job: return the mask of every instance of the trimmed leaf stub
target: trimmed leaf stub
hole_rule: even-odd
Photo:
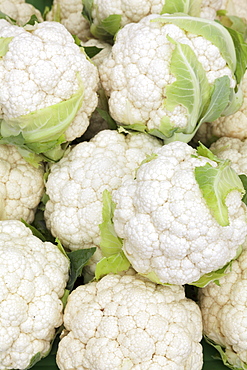
[[[10,42],[12,41],[13,37],[0,37],[0,57],[1,57],[5,56],[8,51],[8,47]]]
[[[113,216],[115,208],[115,204],[112,200],[111,194],[108,190],[104,190],[102,197],[102,216],[103,222],[99,225],[100,231],[100,238],[101,236],[100,247],[101,251],[104,257],[97,263],[95,272],[95,276],[97,280],[103,276],[109,273],[116,273],[127,270],[130,266],[130,263],[124,253],[122,249],[122,239],[118,237],[115,231],[113,221]]]

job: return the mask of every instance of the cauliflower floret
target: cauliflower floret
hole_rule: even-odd
[[[109,275],[103,278],[98,282],[93,282],[77,288],[70,295],[65,309],[64,322],[66,330],[59,344],[57,355],[57,363],[60,370],[79,369],[83,370],[90,369],[113,370],[120,369],[145,370],[181,369],[188,370],[200,370],[202,366],[202,349],[200,344],[202,328],[201,323],[201,314],[195,302],[185,298],[184,289],[180,286],[163,286],[154,284],[133,274],[128,273],[122,276],[118,275]]]
[[[226,198],[226,205],[228,212],[228,225],[223,226],[213,215],[205,200],[195,176],[195,168],[205,166],[207,162],[214,168],[217,164],[204,157],[196,155],[196,150],[183,142],[172,142],[155,151],[157,157],[139,167],[135,179],[126,181],[112,194],[112,198],[116,205],[113,218],[115,230],[118,236],[123,239],[123,251],[135,270],[140,273],[147,275],[155,273],[158,280],[163,283],[178,284],[183,284],[195,282],[205,274],[219,269],[236,256],[237,250],[244,241],[247,235],[246,206],[241,200],[242,192],[231,189]],[[243,186],[236,173],[231,177],[231,183],[235,175],[238,186]],[[224,179],[219,177],[220,184],[224,187]],[[205,174],[206,178],[210,178],[210,174]],[[217,182],[214,186],[218,190]]]
[[[50,21],[54,20],[58,17],[60,21],[68,30],[72,35],[76,35],[83,41],[87,41],[87,39],[91,37],[90,29],[90,25],[88,21],[83,17],[82,13],[83,7],[82,0],[54,0],[53,3],[52,9],[47,15],[45,20]]]
[[[42,111],[44,115],[36,117],[36,113],[25,121],[25,125],[20,123],[24,138],[28,141],[29,135],[35,135],[35,126],[41,125],[39,134],[35,141],[40,141],[42,136],[42,141],[52,140],[56,133],[56,140],[65,132],[65,140],[70,141],[81,136],[89,125],[89,119],[97,104],[97,90],[99,81],[97,68],[88,60],[86,56],[75,43],[71,35],[62,24],[55,22],[47,22],[37,23],[33,26],[29,26],[27,30],[10,24],[4,20],[0,20],[0,37],[13,37],[8,46],[7,53],[0,59],[0,77],[1,81],[0,102],[3,119],[7,122],[5,127],[9,128],[8,121],[10,121],[11,129],[20,130],[19,121],[23,115],[42,110],[44,108],[51,107],[51,111]],[[56,104],[61,102],[70,101],[75,94],[77,99],[68,107],[61,106],[53,117],[53,127],[47,126],[48,116],[57,110]],[[29,140],[33,143],[33,139]]]
[[[247,175],[247,138],[242,141],[240,139],[228,137],[222,137],[215,142],[210,146],[210,150],[218,156],[218,158],[225,160],[225,159],[229,159],[231,162],[231,167],[239,174],[243,174]]]
[[[92,139],[88,142],[83,142],[78,144],[66,155],[57,163],[52,165],[51,169],[46,185],[46,191],[49,197],[44,213],[47,227],[49,228],[54,236],[58,237],[65,246],[72,250],[87,248],[94,246],[99,246],[100,240],[100,234],[99,225],[102,221],[102,192],[106,189],[112,191],[118,188],[124,180],[133,177],[136,169],[145,158],[147,154],[150,154],[156,148],[161,146],[161,142],[155,138],[144,134],[130,135],[125,136],[113,130],[105,130],[100,132]]]
[[[242,368],[246,367],[247,361],[247,343],[246,332],[247,326],[246,322],[247,312],[247,277],[246,273],[247,255],[246,243],[245,243],[243,252],[237,260],[233,261],[230,271],[223,277],[219,279],[219,284],[211,283],[204,288],[199,290],[199,305],[201,309],[203,320],[203,330],[205,335],[214,342],[222,347],[227,359],[231,366],[236,366],[236,368]]]
[[[36,16],[39,22],[42,22],[43,20],[42,16],[39,10],[34,7],[34,6],[30,4],[25,2],[25,0],[0,0],[0,11],[7,15],[16,21],[18,25],[22,26],[28,22],[32,15]]]
[[[0,307],[0,369],[26,369],[35,355],[39,359],[47,354],[55,334],[55,329],[63,324],[63,305],[61,301],[68,278],[69,262],[56,246],[49,242],[43,242],[32,234],[31,230],[19,221],[7,220],[0,222],[0,280],[1,284]]]
[[[23,219],[30,224],[33,221],[36,208],[38,205],[44,192],[44,169],[42,165],[37,168],[26,162],[19,153],[15,146],[7,145],[0,145],[0,197],[1,201],[0,212],[0,219]]]

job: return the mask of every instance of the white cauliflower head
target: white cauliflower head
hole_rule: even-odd
[[[79,369],[83,370],[90,369],[113,370],[119,369],[146,370],[180,369],[189,370],[200,370],[202,366],[202,348],[200,343],[202,332],[200,311],[195,302],[185,298],[184,289],[180,286],[161,286],[131,274],[121,275],[109,275],[103,278],[98,282],[93,282],[77,288],[70,295],[65,309],[64,322],[66,332],[59,344],[57,355],[57,363],[60,370]]]
[[[155,274],[157,280],[162,283],[181,284],[197,282],[203,275],[219,269],[236,256],[239,246],[243,244],[247,233],[246,205],[241,201],[242,193],[233,189],[242,188],[242,184],[236,173],[229,166],[216,168],[216,162],[197,154],[195,149],[182,142],[172,142],[155,151],[157,155],[152,160],[142,164],[137,171],[135,180],[126,181],[111,195],[116,206],[113,219],[115,230],[118,236],[123,239],[123,251],[135,270],[140,273],[146,275]],[[225,211],[221,206],[215,213],[213,208],[218,204],[223,204],[225,199]],[[220,220],[221,216],[226,211],[228,222]],[[226,192],[221,193],[227,183],[231,185]],[[208,195],[202,193],[203,186]],[[198,167],[197,177],[195,172]]]
[[[140,164],[142,160],[156,148],[161,146],[161,142],[155,138],[144,134],[130,135],[125,136],[113,130],[105,130],[100,132],[92,139],[88,142],[83,142],[78,144],[66,155],[57,163],[51,166],[51,170],[46,185],[46,192],[49,197],[44,213],[47,227],[51,230],[52,234],[60,239],[63,245],[72,250],[99,246],[100,240],[100,234],[99,225],[102,221],[102,193],[106,188],[110,191],[116,190],[121,184],[125,180],[133,177],[136,169]]]
[[[232,368],[244,369],[247,365],[247,343],[246,336],[247,326],[246,322],[247,310],[247,277],[246,273],[247,255],[246,242],[245,247],[239,258],[232,263],[230,271],[223,277],[219,279],[219,284],[211,283],[204,288],[199,290],[199,305],[202,313],[204,334],[212,341],[216,344],[221,346],[225,357]]]
[[[127,25],[118,32],[111,53],[99,67],[101,82],[109,98],[109,109],[112,116],[119,124],[138,130],[138,125],[167,141],[176,140],[189,141],[193,136],[198,123],[208,118],[212,119],[212,111],[222,113],[211,107],[202,117],[203,103],[210,104],[208,99],[212,92],[212,86],[220,87],[220,91],[228,94],[236,84],[233,69],[230,65],[236,57],[232,39],[224,27],[215,22],[190,16],[165,14],[161,15],[151,15],[144,18],[138,23],[132,23]],[[221,94],[221,99],[226,101],[225,108],[229,101],[229,95],[224,99]],[[212,31],[202,36],[202,30]],[[229,49],[224,51],[226,44]],[[219,40],[224,41],[220,46]],[[211,100],[216,104],[215,98]]]
[[[68,30],[71,34],[79,37],[82,41],[86,41],[91,35],[90,30],[90,25],[88,21],[83,17],[82,13],[83,7],[82,0],[53,0],[52,10],[46,15],[46,20],[50,21],[59,19],[59,20]]]
[[[44,192],[44,169],[41,165],[37,168],[25,161],[18,151],[15,146],[7,145],[0,145],[0,199],[1,204],[0,209],[0,219],[23,219],[30,224],[33,221],[36,209]]]
[[[11,25],[6,20],[0,20],[0,36],[9,43],[5,54],[0,60],[0,77],[1,81],[0,104],[2,113],[1,134],[5,137],[21,133],[29,147],[39,153],[50,150],[56,144],[66,140],[70,141],[81,136],[89,125],[89,119],[97,104],[97,90],[99,81],[97,68],[88,60],[86,56],[75,43],[73,38],[62,24],[55,22],[44,22],[23,28]]]
[[[1,285],[0,308],[0,369],[26,369],[36,354],[37,360],[45,356],[48,352],[55,334],[55,329],[63,323],[63,305],[61,301],[68,278],[69,264],[68,260],[60,251],[58,247],[49,242],[43,242],[32,234],[29,228],[19,221],[8,220],[0,222],[0,267],[0,279]]]
[[[22,26],[28,22],[32,15],[36,16],[39,22],[42,22],[43,20],[42,16],[39,10],[34,7],[34,6],[30,4],[25,2],[25,0],[0,0],[0,11],[5,14],[7,15],[16,21],[18,25]]]

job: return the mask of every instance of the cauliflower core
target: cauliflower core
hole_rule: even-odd
[[[228,209],[229,226],[221,226],[213,216],[207,206],[195,177],[195,167],[204,166],[207,162],[216,167],[216,163],[204,157],[197,157],[195,149],[182,142],[172,142],[155,151],[157,157],[139,167],[135,179],[126,181],[113,193],[112,198],[116,205],[113,221],[117,235],[123,239],[123,250],[129,260],[136,271],[142,274],[149,274],[154,272],[162,283],[181,284],[196,282],[202,275],[219,269],[236,256],[237,249],[244,241],[247,234],[246,211],[246,205],[241,201],[242,195],[239,191],[231,191],[226,198],[226,205]]]
[[[44,192],[44,182],[43,178],[44,174],[44,169],[42,165],[37,168],[26,162],[15,147],[10,145],[0,145],[0,219],[16,219],[20,220],[22,218],[29,223],[33,221],[36,208],[38,205]]]
[[[205,71],[208,82],[213,83],[216,79],[225,75],[229,77],[231,86],[235,87],[235,79],[225,60],[221,55],[220,50],[208,40],[201,36],[192,34],[173,24],[166,24],[152,21],[158,18],[162,19],[162,16],[152,14],[144,18],[138,23],[130,23],[118,32],[110,55],[103,62],[99,68],[101,82],[109,98],[109,109],[112,116],[119,124],[128,125],[140,123],[147,126],[148,130],[160,128],[162,119],[169,118],[171,124],[175,127],[182,129],[186,127],[189,121],[187,109],[181,103],[170,110],[165,108],[166,88],[176,80],[170,69],[172,53],[175,47],[174,43],[169,40],[169,36],[176,42],[188,45],[192,50]]]
[[[71,35],[62,24],[55,22],[47,22],[37,23],[27,29],[12,25],[4,20],[0,20],[0,37],[13,37],[8,46],[8,52],[0,59],[0,77],[1,81],[0,100],[0,104],[2,111],[2,118],[8,120],[48,107],[69,99],[78,92],[81,83],[83,86],[83,102],[72,122],[65,132],[66,140],[72,140],[82,135],[86,130],[89,124],[89,118],[97,105],[98,72],[96,67],[88,60],[86,56],[75,43]]]
[[[153,150],[161,146],[161,142],[155,138],[144,134],[130,135],[126,136],[112,130],[106,130],[99,132],[90,142],[83,142],[77,145],[57,163],[51,166],[51,170],[46,185],[46,191],[50,200],[46,203],[45,216],[46,224],[54,236],[58,237],[65,246],[72,250],[99,246],[100,240],[100,234],[99,225],[102,221],[102,194],[105,189],[112,191],[118,188],[124,180],[134,177],[135,170],[145,158],[147,154],[151,154]]]
[[[164,286],[158,285],[134,275],[108,275],[98,282],[93,282],[79,287],[69,296],[64,315],[64,323],[66,330],[62,339],[59,344],[57,355],[57,364],[61,370],[90,370],[94,369],[107,370],[125,369],[132,370],[170,370],[174,369],[197,370],[202,369],[202,348],[200,342],[202,334],[201,315],[198,307],[195,302],[185,298],[184,289],[180,286]]]
[[[32,234],[29,228],[19,221],[0,221],[0,264],[1,268],[0,277],[1,292],[0,303],[0,369],[26,369],[35,355],[40,354],[40,357],[44,357],[49,349],[55,334],[55,328],[59,327],[63,321],[62,315],[63,305],[60,299],[63,295],[68,278],[69,263],[67,258],[62,254],[56,246],[49,242],[43,242]]]
[[[221,345],[223,348],[229,363],[237,368],[245,368],[247,363],[247,342],[246,338],[247,326],[246,320],[247,312],[247,276],[246,272],[247,252],[245,248],[239,258],[232,263],[231,269],[226,276],[219,279],[220,285],[212,283],[199,291],[199,304],[201,309],[203,320],[203,326],[204,334],[217,344]],[[246,363],[243,367],[241,362]]]

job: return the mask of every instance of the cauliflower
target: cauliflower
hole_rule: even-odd
[[[229,15],[236,15],[236,16],[245,18],[247,21],[247,4],[246,0],[222,0],[222,4],[221,8],[228,10]]]
[[[82,13],[83,7],[82,0],[53,0],[52,10],[47,14],[46,19],[47,21],[58,20],[63,24],[72,35],[76,35],[78,37],[83,41],[87,41],[88,38],[91,37],[90,29],[90,25],[87,20],[83,17]]]
[[[110,35],[114,35],[120,28],[130,23],[137,23],[143,18],[151,14],[172,13],[187,13],[187,14],[199,16],[213,20],[216,16],[216,11],[221,8],[222,0],[203,0],[199,1],[189,0],[186,1],[182,0],[135,0],[131,2],[127,0],[114,0],[116,1],[94,0],[88,2],[88,0],[82,0],[84,8],[83,13],[86,19],[91,23],[90,31],[97,38],[102,38],[109,41]]]
[[[186,298],[182,286],[163,286],[157,285],[133,274],[128,273],[122,276],[118,275],[108,275],[98,282],[93,282],[76,288],[70,295],[65,309],[64,320],[66,331],[59,344],[57,355],[57,363],[60,370],[84,370],[89,369],[112,370],[120,369],[151,370],[170,370],[174,369],[197,370],[202,369],[202,349],[200,343],[202,332],[200,311],[196,303]]]
[[[58,247],[49,242],[43,242],[32,234],[29,228],[17,220],[0,221],[0,245],[1,271],[0,275],[1,287],[0,310],[0,370],[13,369],[26,369],[32,363],[47,355],[54,337],[56,328],[63,324],[63,305],[61,301],[68,278],[69,263],[67,258],[61,253]]]
[[[11,25],[6,20],[0,20],[0,36],[7,45],[6,53],[0,60],[0,77],[1,81],[0,102],[3,120],[0,127],[0,133],[6,140],[14,136],[21,135],[25,145],[31,150],[37,153],[47,153],[50,158],[52,149],[56,150],[62,142],[71,141],[80,136],[85,132],[89,124],[90,116],[97,106],[97,90],[99,81],[97,68],[88,60],[86,56],[74,42],[73,38],[62,24],[55,22],[44,22],[23,28]]]
[[[34,219],[35,210],[39,203],[44,192],[44,169],[42,165],[37,168],[26,162],[15,147],[10,145],[0,145],[0,219],[23,219],[30,224]]]
[[[247,312],[247,277],[246,273],[247,255],[246,242],[245,247],[239,258],[232,263],[230,271],[223,277],[219,279],[219,284],[211,283],[204,288],[199,290],[199,304],[201,309],[203,321],[203,331],[212,344],[216,345],[222,356],[229,366],[233,369],[246,369],[247,365],[247,342],[246,338],[247,326],[246,320]]]
[[[25,0],[0,0],[0,11],[7,15],[16,21],[18,25],[22,26],[28,22],[32,15],[36,16],[39,22],[42,22],[43,20],[42,16],[39,10],[34,7],[34,6],[30,4],[25,2]]]
[[[215,142],[210,146],[210,150],[220,158],[224,160],[229,159],[231,162],[231,167],[239,174],[243,174],[247,175],[247,138],[242,141],[236,138],[222,137]]]
[[[163,139],[165,143],[176,140],[189,142],[201,123],[205,121],[210,121],[220,116],[232,100],[234,101],[231,109],[236,109],[233,89],[236,85],[236,80],[234,75],[236,56],[232,38],[226,29],[218,23],[203,19],[180,14],[172,15],[163,14],[162,16],[156,15],[151,15],[144,18],[138,23],[128,24],[118,32],[111,53],[99,67],[101,82],[109,98],[109,112],[118,124],[134,130],[145,130]]]
[[[241,87],[243,94],[243,101],[242,105],[238,111],[231,115],[221,117],[217,119],[211,123],[203,123],[198,130],[194,138],[194,141],[200,141],[203,143],[208,144],[216,138],[219,138],[225,136],[235,138],[242,140],[247,138],[247,73],[246,71],[244,77],[242,81]]]
[[[118,188],[124,180],[133,177],[136,169],[145,158],[146,154],[150,154],[155,149],[161,146],[160,141],[152,137],[145,134],[131,135],[126,136],[113,130],[105,130],[100,132],[92,139],[88,142],[83,142],[78,144],[56,164],[51,165],[51,170],[46,185],[46,192],[49,196],[49,200],[46,205],[44,214],[47,226],[51,231],[54,236],[59,238],[64,246],[72,250],[97,246],[100,244],[100,231],[98,226],[102,219],[102,192],[106,189],[112,191]]]
[[[116,235],[123,240],[122,248],[125,255],[137,272],[144,275],[157,282],[174,284],[199,283],[204,282],[204,275],[208,274],[221,268],[235,257],[247,234],[246,206],[241,200],[244,192],[241,181],[226,161],[217,163],[217,156],[212,160],[201,154],[187,144],[180,142],[173,142],[154,151],[153,158],[140,166],[136,174],[136,178],[124,182],[112,195],[112,199],[116,206],[113,218]]]

